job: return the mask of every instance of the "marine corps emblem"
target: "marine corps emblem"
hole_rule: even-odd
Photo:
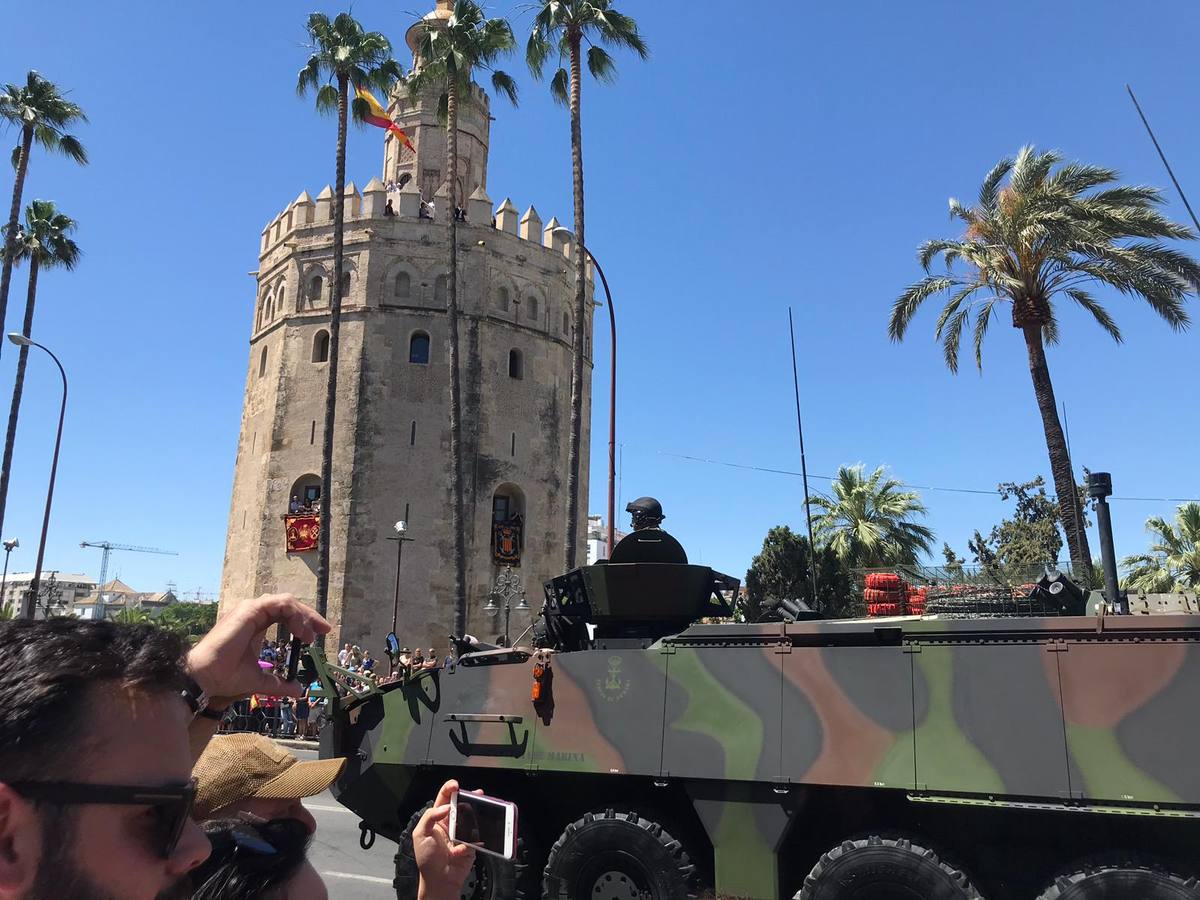
[[[610,702],[615,702],[623,698],[631,687],[629,679],[621,677],[622,656],[609,656],[608,661],[608,671],[605,677],[596,679],[595,686],[600,695]]]

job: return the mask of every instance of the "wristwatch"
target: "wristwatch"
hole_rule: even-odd
[[[216,721],[220,721],[224,714],[224,710],[216,710],[209,707],[209,695],[188,675],[184,672],[183,677],[184,688],[180,692],[180,696],[192,712],[192,718],[203,717]]]

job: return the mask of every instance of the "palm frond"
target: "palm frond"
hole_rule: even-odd
[[[1096,321],[1113,339],[1117,343],[1122,343],[1123,339],[1120,329],[1101,304],[1096,301],[1091,295],[1081,289],[1067,289],[1064,293],[1092,315]]]
[[[515,80],[509,75],[502,71],[494,71],[491,78],[493,88],[497,95],[504,95],[514,106],[518,105],[518,89]]]
[[[615,63],[611,56],[600,45],[594,45],[587,50],[587,62],[589,71],[596,80],[605,83],[613,83],[616,79],[616,68]]]
[[[568,71],[564,68],[559,68],[555,73],[550,83],[550,89],[553,99],[558,103],[564,106],[569,105],[569,89],[570,81]]]
[[[951,276],[930,275],[910,286],[894,303],[889,323],[889,335],[893,341],[901,341],[913,316],[923,302],[931,296],[960,284],[960,280]]]

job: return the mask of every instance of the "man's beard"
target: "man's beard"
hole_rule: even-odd
[[[42,855],[29,900],[124,900],[97,885],[74,861],[71,853],[76,837],[74,818],[68,811],[60,808],[44,807],[42,827]],[[189,900],[193,892],[191,880],[186,877],[158,894],[156,900]]]

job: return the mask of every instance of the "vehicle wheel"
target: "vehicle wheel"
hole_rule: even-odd
[[[1122,898],[1137,898],[1141,900],[1197,900],[1200,896],[1200,882],[1195,878],[1187,878],[1159,869],[1137,864],[1128,864],[1123,866],[1107,865],[1090,866],[1067,875],[1061,875],[1039,895],[1038,900],[1118,900]]]
[[[932,851],[903,838],[887,838],[873,835],[867,838],[847,841],[825,853],[809,874],[794,900],[980,900],[980,895],[963,872],[943,861]]]
[[[524,839],[518,839],[518,857],[515,863],[481,853],[476,854],[475,864],[464,885],[461,895],[462,900],[536,900],[538,884],[536,868],[529,864],[529,852]],[[412,833],[424,812],[431,807],[430,802],[411,816],[401,836],[395,858],[395,875],[393,884],[398,900],[417,900],[419,874],[413,850]]]
[[[550,851],[543,876],[543,897],[547,900],[676,900],[695,896],[695,868],[683,846],[657,823],[641,817],[635,812],[616,812],[609,810],[589,814],[567,826]]]

